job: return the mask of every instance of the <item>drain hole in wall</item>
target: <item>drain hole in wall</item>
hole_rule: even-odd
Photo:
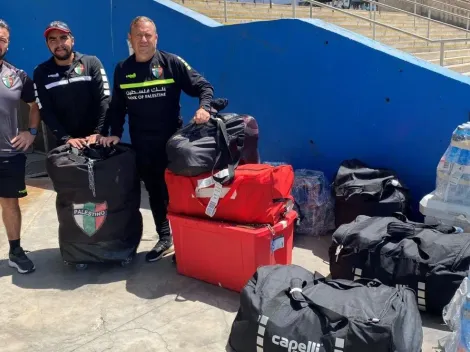
[[[385,100],[388,104],[390,102],[390,98],[386,97],[388,98],[385,98]]]
[[[328,45],[328,41],[325,41],[325,45]]]

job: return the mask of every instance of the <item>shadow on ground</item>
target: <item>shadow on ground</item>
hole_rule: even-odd
[[[131,264],[123,268],[119,263],[113,264],[90,264],[87,270],[76,270],[74,266],[69,266],[64,264],[58,248],[34,251],[28,254],[36,266],[36,272],[24,275],[18,273],[8,266],[7,260],[0,261],[0,277],[11,276],[11,283],[23,289],[40,290],[58,289],[64,291],[71,291],[84,286],[95,285],[104,285],[121,281],[126,281],[126,288],[128,292],[142,299],[155,300],[167,295],[177,295],[176,301],[199,301],[221,309],[227,312],[236,312],[239,304],[239,294],[234,292],[187,277],[178,274],[171,256],[164,258],[158,262],[150,263],[145,262],[145,252],[138,253]]]
[[[300,248],[305,249],[311,251],[313,255],[321,259],[324,263],[329,264],[329,259],[328,250],[331,244],[331,235],[318,236],[316,237],[312,236],[298,235],[294,235],[294,246]]]

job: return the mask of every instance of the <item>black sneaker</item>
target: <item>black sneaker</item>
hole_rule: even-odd
[[[8,263],[10,267],[15,268],[16,268],[19,273],[24,274],[33,272],[35,269],[35,267],[32,261],[26,256],[25,251],[20,247],[16,247],[9,255],[9,261]]]
[[[146,254],[146,261],[150,262],[157,261],[166,256],[170,254],[174,253],[174,248],[173,243],[171,238],[163,238],[158,241],[158,242],[152,250]]]

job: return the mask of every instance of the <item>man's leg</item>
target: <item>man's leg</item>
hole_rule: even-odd
[[[22,219],[21,212],[18,199],[27,196],[25,181],[25,156],[23,154],[15,156],[0,159],[0,205],[2,209],[2,218],[7,234],[10,246],[9,255],[9,266],[15,268],[22,274],[29,273],[35,270],[35,266],[32,262],[26,255],[20,244],[21,227]]]
[[[150,206],[156,227],[159,236],[159,240],[155,246],[146,256],[146,260],[150,262],[158,260],[167,255],[174,253],[174,249],[171,231],[169,222],[167,218],[168,193],[164,177],[165,166],[160,164],[148,162],[138,162],[138,168],[141,179],[144,183],[148,193]]]

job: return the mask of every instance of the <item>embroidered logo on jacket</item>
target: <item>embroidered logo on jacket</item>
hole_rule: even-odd
[[[14,79],[13,75],[5,75],[7,76],[3,76],[2,79],[3,84],[8,88],[10,88],[12,87],[14,83]]]
[[[80,75],[83,74],[84,70],[85,71],[84,65],[82,64],[78,64],[80,65],[76,66],[74,70],[76,74]]]
[[[160,65],[152,67],[152,73],[155,78],[161,78],[162,76],[163,70],[161,66]]]

